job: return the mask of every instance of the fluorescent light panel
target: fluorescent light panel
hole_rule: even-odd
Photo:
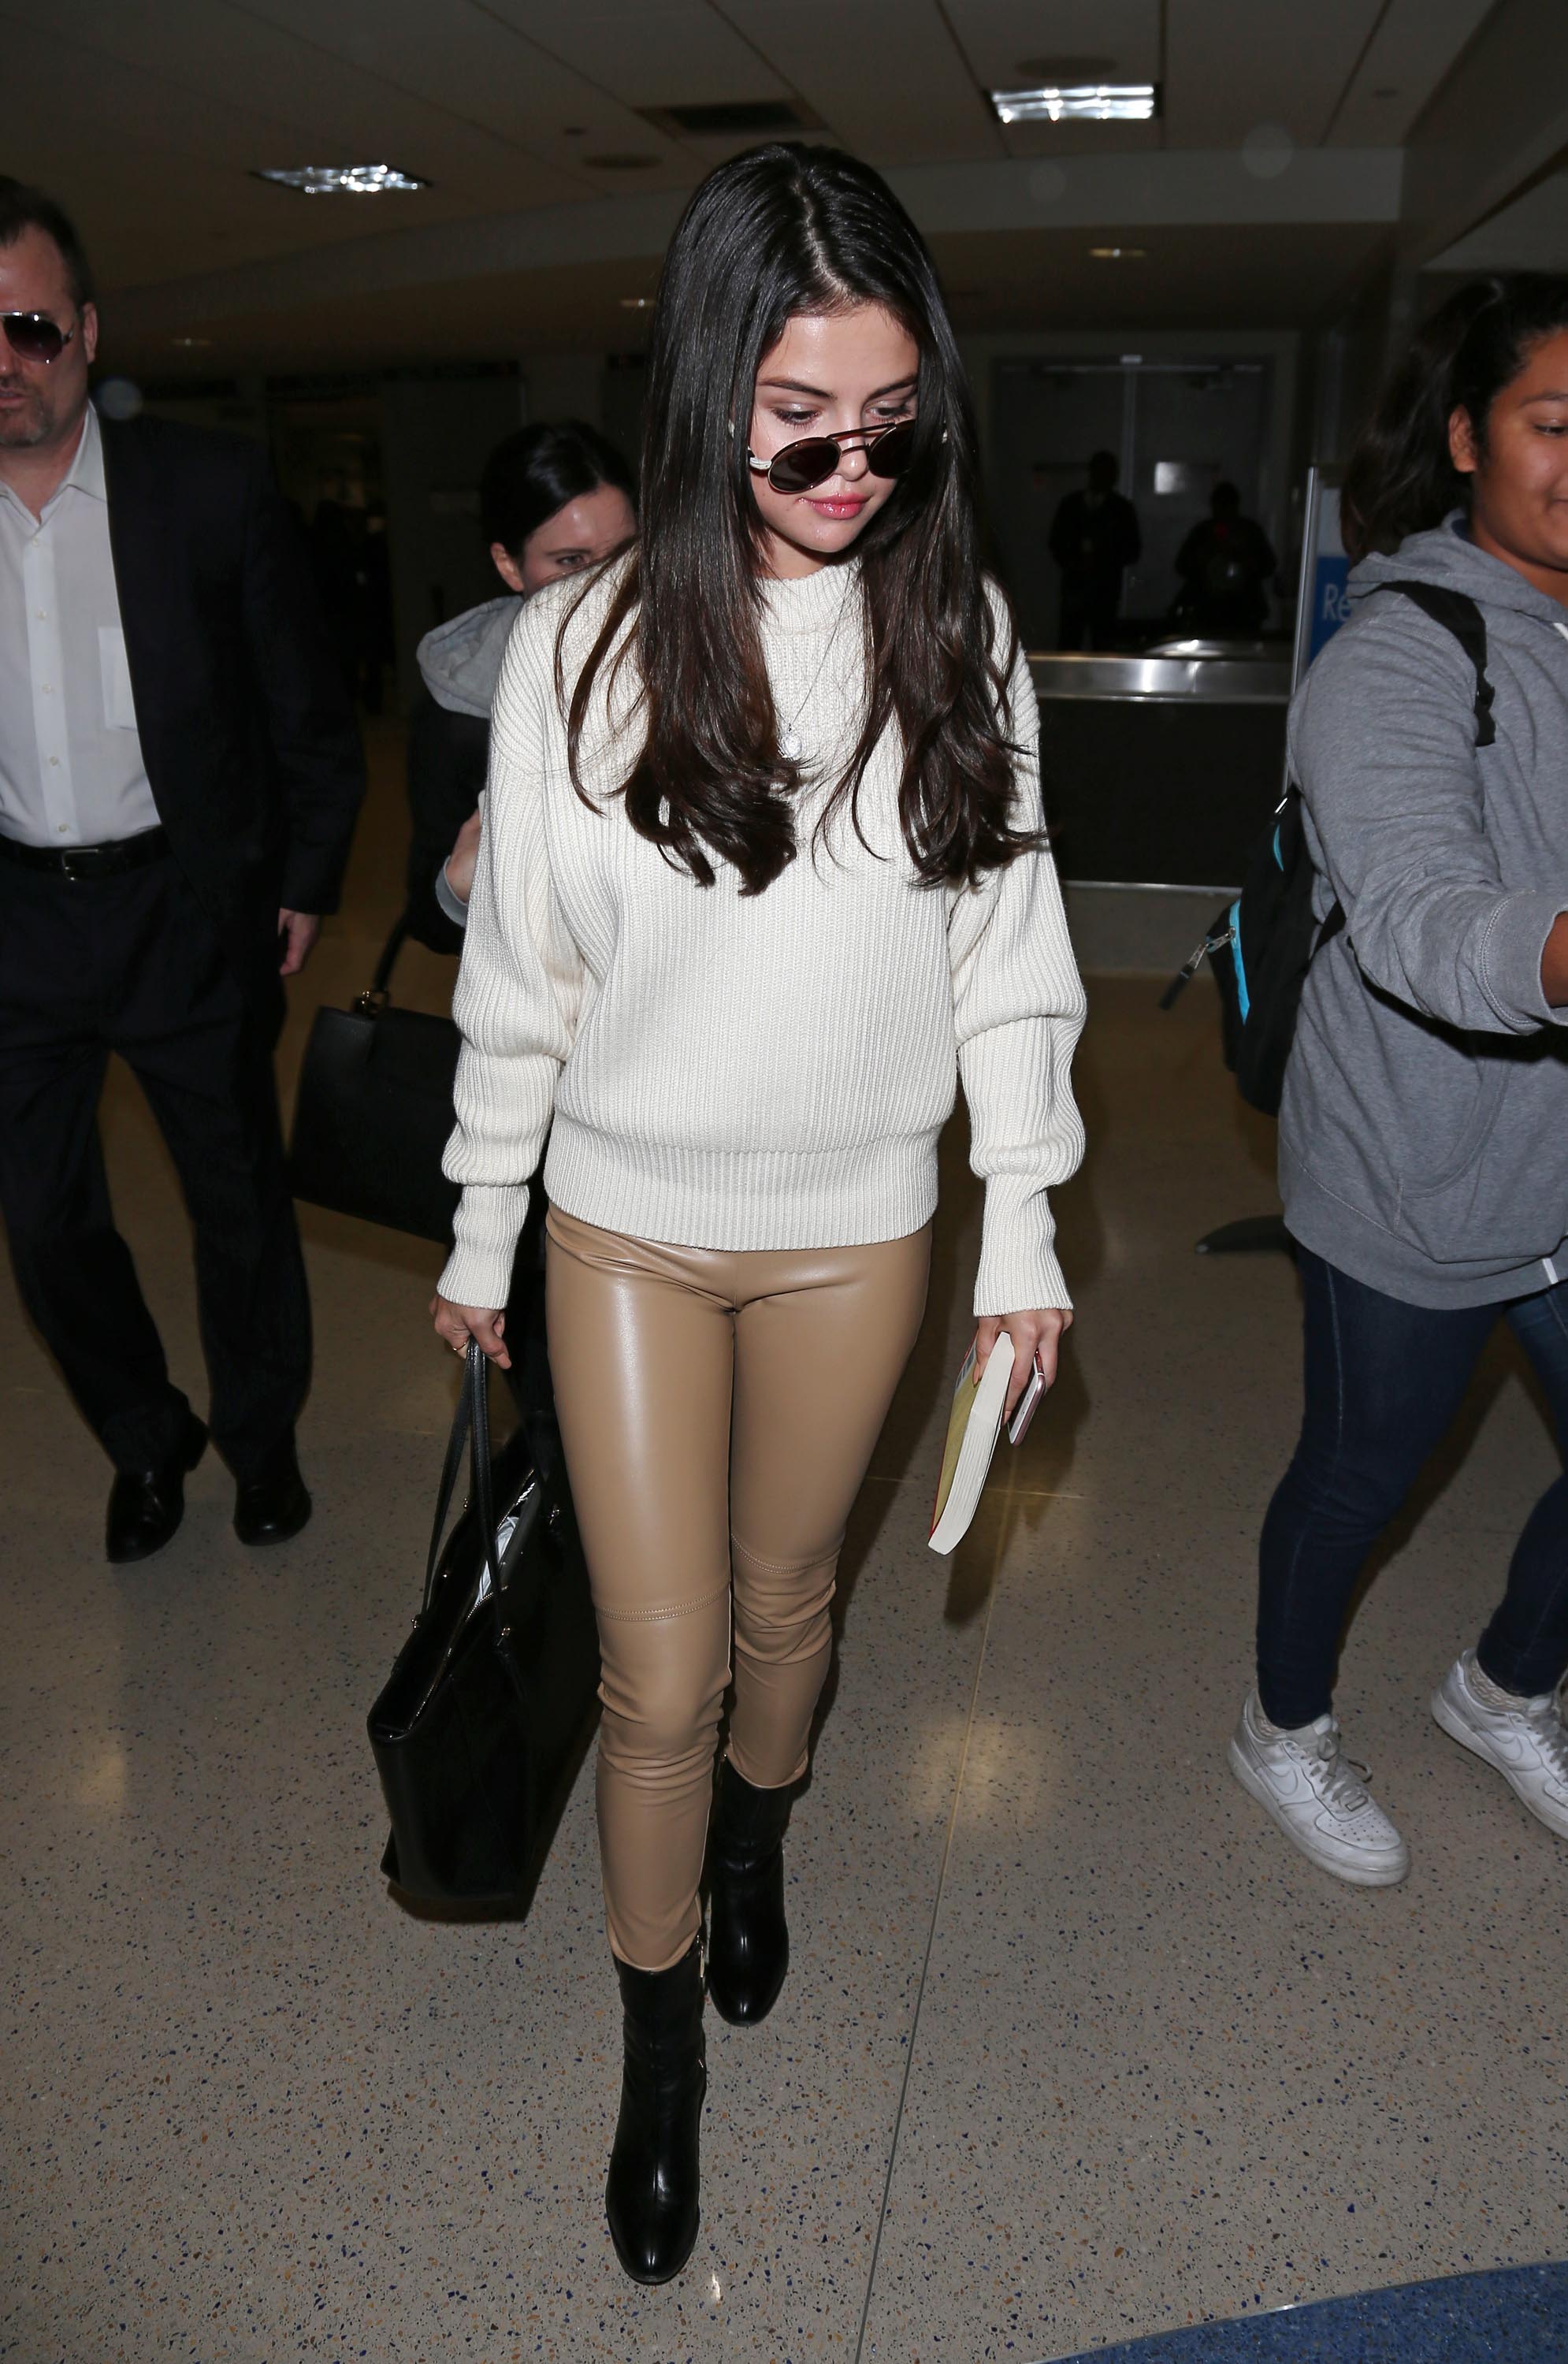
[[[311,195],[341,194],[361,195],[413,192],[430,185],[428,182],[383,162],[352,165],[258,169],[254,177]]]
[[[1101,84],[993,91],[988,94],[998,117],[1004,124],[1073,119],[1112,121],[1148,121],[1158,112],[1158,91],[1152,84]]]

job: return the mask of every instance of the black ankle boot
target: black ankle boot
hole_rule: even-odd
[[[745,1780],[727,1757],[721,1767],[709,1842],[709,1931],[707,1969],[708,1991],[721,2016],[732,2024],[751,2025],[761,2022],[775,2003],[788,1968],[789,1945],[784,1906],[782,1843],[792,1801],[792,1788],[760,1790]]]
[[[700,1943],[695,1941],[680,1963],[662,1972],[647,1972],[616,1960],[624,2007],[624,2068],[620,2107],[606,2191],[606,2216],[617,2256],[627,2274],[643,2285],[663,2283],[679,2272],[693,2250],[699,2225],[699,2128],[706,2082]]]

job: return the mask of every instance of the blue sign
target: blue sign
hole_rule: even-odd
[[[1340,532],[1340,493],[1337,485],[1325,482],[1324,472],[1315,465],[1308,472],[1304,507],[1302,547],[1291,677],[1293,696],[1310,663],[1348,618],[1351,609],[1348,587],[1349,563]]]
[[[1336,554],[1318,551],[1315,564],[1310,630],[1307,654],[1308,664],[1317,655],[1324,644],[1349,618],[1351,607],[1348,589],[1349,560],[1342,552]]]

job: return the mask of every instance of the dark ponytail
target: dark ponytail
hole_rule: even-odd
[[[1462,286],[1431,316],[1383,389],[1374,415],[1360,437],[1348,469],[1341,498],[1341,530],[1347,553],[1355,561],[1376,550],[1391,555],[1407,536],[1439,524],[1454,507],[1468,507],[1470,478],[1451,466],[1448,424],[1456,408],[1467,412],[1478,452],[1485,455],[1490,410],[1498,394],[1518,375],[1538,342],[1568,329],[1568,274],[1515,272],[1488,274]]]

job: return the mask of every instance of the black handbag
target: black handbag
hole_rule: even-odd
[[[534,1412],[490,1461],[487,1360],[472,1343],[440,1481],[421,1611],[368,1718],[369,1734],[393,1829],[381,1868],[403,1896],[423,1903],[485,1907],[505,1914],[526,1911],[586,1740],[599,1678],[599,1650],[587,1576],[559,1449],[550,1420]],[[466,1442],[471,1462],[470,1504],[442,1551],[441,1536]]]
[[[450,1245],[461,1187],[444,1176],[440,1162],[454,1124],[452,1091],[462,1036],[452,1020],[395,1008],[390,1000],[390,974],[409,930],[406,914],[388,937],[371,986],[348,1010],[327,1007],[317,1009],[306,1045],[297,1090],[289,1155],[290,1184],[295,1196],[314,1204]]]

